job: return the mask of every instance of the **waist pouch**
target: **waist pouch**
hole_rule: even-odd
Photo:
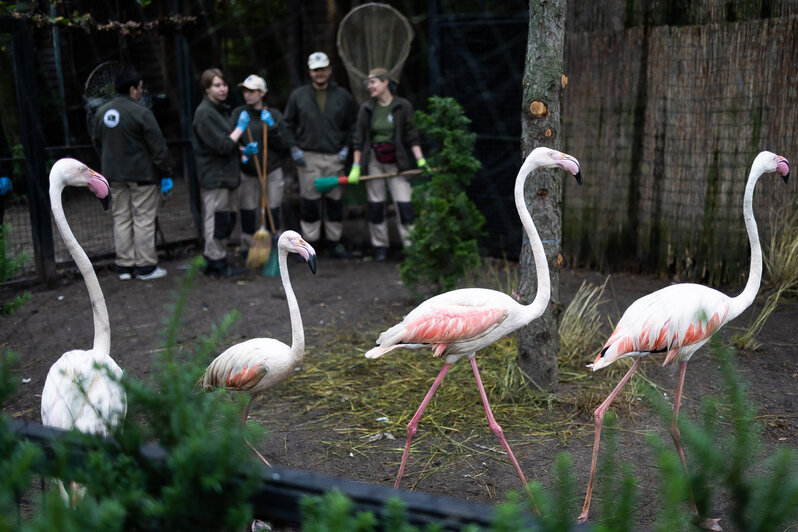
[[[376,159],[381,163],[392,163],[396,161],[396,156],[395,145],[392,143],[376,143],[372,145],[372,146]]]

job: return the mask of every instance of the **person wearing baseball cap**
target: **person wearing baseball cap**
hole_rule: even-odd
[[[322,176],[341,175],[348,156],[357,110],[356,102],[349,92],[331,80],[332,69],[329,57],[324,52],[318,51],[309,55],[307,63],[311,83],[295,89],[290,96],[285,111],[285,121],[293,142],[290,146],[291,155],[297,167],[300,189],[300,224],[303,237],[313,245],[321,239],[323,227],[331,256],[338,258],[348,258],[350,254],[342,243],[343,216],[342,187],[336,187],[322,196],[314,187],[315,179]]]
[[[283,199],[284,179],[280,161],[282,155],[289,155],[288,135],[282,113],[278,110],[267,106],[265,99],[268,90],[265,80],[260,76],[253,74],[238,84],[246,103],[233,110],[232,116],[236,117],[245,111],[251,118],[238,142],[242,150],[240,169],[241,183],[238,189],[238,201],[241,224],[241,251],[245,259],[252,244],[257,227],[267,226],[265,220],[259,221],[261,190],[259,172],[266,169],[268,207],[271,211],[276,231],[280,226],[280,208]],[[264,144],[267,152],[264,166],[263,151]]]

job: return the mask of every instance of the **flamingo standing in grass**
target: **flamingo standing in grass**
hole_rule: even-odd
[[[288,230],[282,233],[277,244],[279,269],[283,286],[287,299],[292,330],[292,342],[291,346],[272,338],[254,338],[230,347],[210,363],[201,379],[204,389],[211,390],[220,387],[249,394],[250,398],[242,414],[241,423],[245,423],[254,398],[289,378],[303,359],[305,347],[304,332],[298,304],[290,280],[287,267],[287,257],[289,253],[298,253],[309,265],[311,270],[315,275],[317,266],[316,251],[297,232]],[[246,440],[247,444],[268,467],[270,463]]]
[[[790,170],[788,160],[766,150],[757,155],[752,165],[744,193],[743,214],[752,253],[749,278],[743,292],[734,298],[702,285],[686,283],[669,286],[638,299],[624,313],[610,337],[591,366],[594,372],[621,358],[636,357],[635,362],[607,398],[595,411],[595,438],[586,497],[582,511],[578,518],[579,523],[587,522],[596,468],[601,429],[605,412],[620,390],[638,368],[644,356],[657,353],[667,353],[663,365],[675,360],[679,362],[679,373],[673,408],[673,416],[670,431],[685,473],[687,469],[677,422],[687,364],[691,357],[716,332],[724,325],[739,315],[752,304],[759,289],[762,272],[762,253],[752,206],[756,182],[765,173],[778,172],[788,182]],[[698,520],[698,525],[711,530],[721,530],[717,519]],[[691,512],[697,519],[697,508],[692,493],[690,497]]]
[[[126,395],[121,382],[122,370],[110,356],[110,323],[104,297],[95,272],[88,257],[75,238],[67,222],[64,212],[61,197],[65,186],[85,186],[98,197],[107,211],[109,205],[110,189],[107,180],[101,175],[77,160],[67,158],[57,161],[51,169],[49,191],[53,217],[66,246],[83,277],[93,309],[94,334],[93,348],[89,350],[73,350],[65,353],[50,367],[42,393],[41,414],[43,424],[65,430],[76,429],[82,432],[105,436],[124,419],[126,412]],[[75,504],[81,497],[85,490],[73,483],[71,496],[67,492],[59,480],[59,488],[66,501]]]
[[[550,297],[550,276],[543,246],[524,200],[524,187],[527,176],[537,168],[562,168],[572,173],[580,185],[582,180],[578,161],[573,157],[550,148],[540,147],[532,151],[521,166],[516,179],[514,193],[516,206],[523,226],[529,239],[537,271],[538,286],[534,302],[524,306],[510,296],[497,291],[479,288],[458,289],[435,296],[425,301],[408,314],[402,322],[383,332],[377,340],[378,346],[365,353],[366,358],[376,358],[399,348],[409,349],[434,348],[434,357],[445,357],[445,363],[420,406],[408,425],[406,444],[394,488],[399,487],[418,422],[433,395],[452,365],[463,356],[467,356],[473,371],[491,431],[495,434],[510,458],[523,484],[528,489],[524,475],[492,413],[480,376],[475,357],[476,352],[541,316],[547,307]]]

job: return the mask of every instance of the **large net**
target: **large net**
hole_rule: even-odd
[[[83,97],[84,108],[86,112],[88,130],[91,138],[94,138],[93,123],[94,115],[96,111],[100,106],[114,98],[116,94],[114,81],[116,76],[126,68],[125,64],[119,61],[112,60],[104,62],[99,65],[91,72],[86,80]]]
[[[392,7],[384,4],[368,3],[357,7],[346,15],[339,26],[337,37],[338,52],[347,70],[352,94],[360,104],[369,98],[365,83],[369,70],[380,67],[387,69],[394,80],[399,80],[405,62],[409,54],[414,33],[408,21],[402,14]]]

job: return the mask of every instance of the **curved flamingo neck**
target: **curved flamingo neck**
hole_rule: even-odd
[[[291,351],[293,360],[297,363],[301,362],[304,356],[305,342],[303,325],[297,300],[291,285],[287,264],[287,260],[288,252],[280,249],[278,259],[280,275],[287,300],[289,311],[292,333],[292,338]]]
[[[543,314],[549,301],[551,291],[549,270],[542,242],[537,231],[524,197],[524,190],[527,176],[538,168],[538,164],[528,158],[521,167],[516,179],[514,193],[517,210],[523,226],[529,240],[536,268],[537,284],[537,290],[534,300],[529,304],[524,306],[525,319],[529,322]]]
[[[756,184],[763,173],[759,168],[753,167],[749,175],[744,194],[743,205],[743,215],[751,249],[751,257],[749,277],[743,291],[737,296],[730,299],[730,319],[739,315],[752,304],[758,292],[761,282],[763,267],[763,260],[757,225],[753,211],[753,197]]]
[[[94,329],[93,352],[100,356],[110,355],[110,323],[104,296],[94,269],[87,255],[78,242],[71,230],[65,216],[61,199],[64,183],[60,181],[52,184],[49,191],[52,211],[55,223],[70,254],[82,275],[91,301],[93,314]]]

